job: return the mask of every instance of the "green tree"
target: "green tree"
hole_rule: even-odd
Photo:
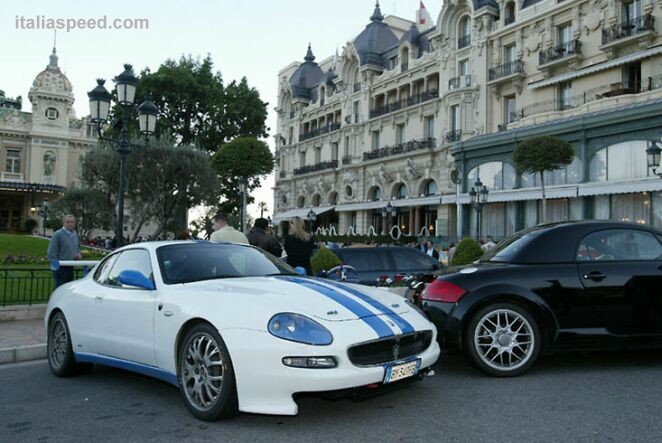
[[[160,139],[154,141],[147,146],[134,151],[127,162],[127,206],[131,214],[131,239],[135,239],[145,224],[151,221],[157,225],[150,238],[155,239],[171,226],[179,209],[205,204],[217,204],[219,183],[215,172],[211,167],[208,154],[190,146],[175,146],[170,139]],[[85,186],[101,191],[106,201],[113,209],[116,205],[119,188],[119,156],[108,148],[101,147],[88,153],[83,160],[83,181]],[[111,211],[114,224],[116,218],[114,211]],[[179,236],[178,228],[173,232]]]
[[[113,219],[111,215],[114,211],[114,207],[110,205],[108,200],[101,190],[92,188],[82,188],[72,187],[67,189],[62,197],[52,203],[49,210],[49,221],[56,225],[49,226],[54,229],[60,229],[63,217],[68,214],[73,214],[76,218],[78,231],[82,239],[89,240],[92,231],[96,229],[107,230],[111,228]]]
[[[461,266],[473,263],[481,257],[484,252],[478,242],[472,238],[466,238],[459,242],[453,255],[451,265],[454,266]]]
[[[214,63],[209,55],[203,59],[196,59],[190,56],[183,56],[177,61],[168,58],[155,72],[147,68],[141,72],[135,100],[139,102],[149,94],[159,110],[157,125],[157,135],[173,136],[179,146],[194,145],[208,152],[216,152],[221,145],[239,136],[266,137],[268,129],[265,124],[268,104],[262,101],[257,90],[249,86],[245,77],[238,82],[234,81],[225,87],[220,72],[214,70]],[[132,133],[137,135],[137,120],[132,118]]]
[[[227,213],[238,213],[241,206],[241,195],[239,191],[240,183],[246,183],[248,194],[260,186],[262,178],[272,172],[274,167],[274,158],[266,143],[251,137],[240,137],[222,146],[212,158],[212,164],[221,181],[221,195],[224,200],[220,208]],[[255,200],[247,194],[247,205]]]
[[[572,163],[574,155],[574,150],[571,144],[561,139],[551,136],[540,136],[527,139],[518,144],[513,156],[516,170],[518,174],[528,173],[531,174],[540,174],[541,187],[542,191],[542,220],[544,224],[547,220],[547,211],[544,175],[545,171],[554,171]]]

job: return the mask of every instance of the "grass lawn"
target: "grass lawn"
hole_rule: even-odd
[[[27,256],[42,257],[46,256],[49,241],[46,239],[39,238],[26,235],[10,234],[0,234],[0,258],[4,258],[8,255],[16,256],[20,255]]]

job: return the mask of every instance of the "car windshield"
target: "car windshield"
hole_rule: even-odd
[[[194,243],[183,243],[164,246],[157,249],[157,256],[162,276],[165,284],[173,284],[188,283],[215,279],[253,277],[276,275],[298,275],[291,267],[277,258],[256,248],[249,246],[234,244]]]
[[[511,262],[516,255],[533,240],[537,237],[540,231],[540,227],[537,227],[524,230],[501,242],[495,247],[491,249],[482,256],[480,260],[482,262],[503,262],[507,263]]]

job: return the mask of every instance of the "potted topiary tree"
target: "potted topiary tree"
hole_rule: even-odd
[[[330,250],[323,246],[312,256],[311,261],[311,268],[313,275],[318,275],[319,273],[328,271],[333,268],[342,264],[341,260]]]
[[[540,136],[526,139],[519,144],[514,152],[513,159],[518,174],[528,173],[533,174],[540,174],[541,187],[542,191],[542,223],[547,222],[547,212],[544,175],[544,171],[554,171],[572,163],[574,156],[574,150],[571,144],[557,137],[549,136]]]
[[[451,265],[454,266],[461,266],[473,263],[481,257],[484,252],[478,242],[472,238],[464,238],[457,246],[452,258]]]

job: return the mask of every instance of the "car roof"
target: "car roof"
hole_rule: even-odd
[[[635,229],[648,231],[659,235],[660,234],[649,226],[635,223],[603,220],[583,220],[579,221],[568,221],[544,224],[533,227],[520,232],[519,235],[531,234],[531,240],[511,257],[511,263],[557,263],[574,261],[577,246],[582,239],[592,232],[607,229]]]

